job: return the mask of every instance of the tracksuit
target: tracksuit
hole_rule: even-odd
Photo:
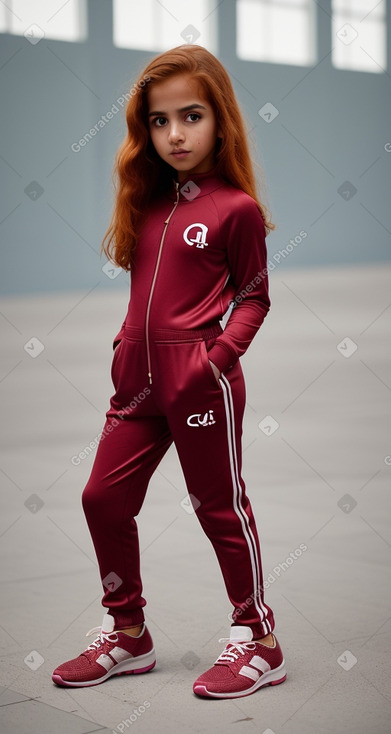
[[[193,510],[214,548],[232,607],[232,623],[251,626],[256,640],[274,629],[273,611],[264,601],[260,544],[252,508],[241,473],[242,463],[242,422],[245,405],[245,385],[239,357],[246,351],[270,308],[264,221],[254,199],[217,174],[215,168],[205,173],[192,174],[179,183],[176,179],[148,205],[132,266],[130,299],[126,317],[118,334],[114,337],[111,376],[114,388],[91,473],[82,495],[82,504],[96,552],[104,592],[102,603],[114,617],[119,628],[143,623],[144,619],[139,543],[136,517],[141,509],[151,476],[171,444],[175,443]],[[230,305],[232,310],[224,329],[219,324]],[[213,373],[209,359],[222,371],[218,381]]]

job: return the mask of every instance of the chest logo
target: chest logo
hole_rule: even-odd
[[[197,222],[192,224],[187,227],[183,234],[183,237],[185,241],[189,246],[193,246],[195,244],[197,248],[204,248],[208,246],[208,243],[206,242],[206,238],[208,230],[208,227],[202,223]],[[193,230],[192,235],[194,236],[190,236],[190,232]]]

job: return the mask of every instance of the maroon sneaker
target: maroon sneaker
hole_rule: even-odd
[[[57,685],[71,687],[90,686],[100,684],[112,676],[122,674],[134,674],[147,672],[156,665],[156,657],[152,639],[148,630],[144,623],[140,633],[136,638],[120,631],[114,631],[115,619],[109,614],[104,614],[102,626],[94,628],[88,632],[86,636],[99,631],[99,636],[78,657],[64,663],[55,669],[52,675],[52,679]]]
[[[232,625],[229,638],[221,638],[219,642],[228,641],[227,645],[212,667],[199,677],[194,683],[193,688],[194,693],[200,696],[218,698],[235,698],[249,695],[264,686],[282,683],[286,678],[285,663],[282,651],[274,634],[274,647],[269,646],[253,641],[252,629],[246,626]]]

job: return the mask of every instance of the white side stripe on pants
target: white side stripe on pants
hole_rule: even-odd
[[[257,556],[257,552],[256,543],[249,523],[249,519],[243,507],[242,500],[242,489],[239,478],[235,436],[234,410],[230,383],[224,375],[221,375],[219,379],[224,395],[224,402],[227,424],[227,433],[231,472],[233,488],[234,509],[241,522],[243,533],[248,545],[251,562],[254,589],[253,596],[255,606],[260,616],[260,621],[267,629],[266,634],[271,631],[271,627],[270,623],[267,619],[267,610],[259,597],[261,585],[260,582],[260,571]]]

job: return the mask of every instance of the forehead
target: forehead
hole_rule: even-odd
[[[168,111],[170,110],[174,111],[178,108],[201,100],[205,105],[207,104],[200,85],[188,75],[180,74],[169,78],[163,81],[155,83],[149,88],[148,95],[148,102],[149,110],[156,109]]]

